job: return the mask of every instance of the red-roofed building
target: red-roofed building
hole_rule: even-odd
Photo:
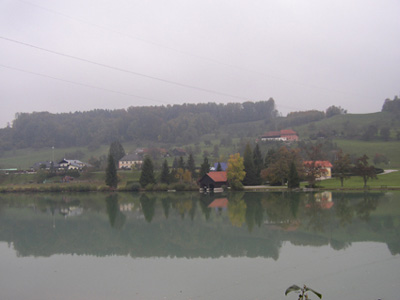
[[[289,142],[293,141],[297,141],[299,140],[298,136],[296,132],[290,129],[284,129],[286,130],[275,131],[271,131],[266,133],[262,136],[261,137],[261,141],[289,141]]]
[[[327,179],[332,177],[332,173],[331,170],[333,166],[332,165],[329,161],[314,161],[316,162],[310,161],[304,161],[305,170],[307,173],[307,169],[311,168],[313,163],[315,163],[315,167],[323,169],[322,170],[322,175],[317,179]]]
[[[198,181],[201,188],[205,189],[209,189],[213,190],[215,188],[220,188],[225,185],[228,185],[227,176],[227,172],[225,171],[220,171],[218,172],[210,172],[205,175]]]

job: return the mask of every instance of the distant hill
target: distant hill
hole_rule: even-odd
[[[195,140],[200,136],[216,131],[220,126],[260,120],[267,124],[277,116],[274,99],[270,99],[266,101],[220,104],[213,103],[199,104],[191,104],[145,107],[131,107],[125,110],[96,110],[85,112],[54,114],[46,112],[17,114],[12,127],[0,129],[0,150],[5,151],[13,149],[55,147],[87,146],[94,149],[103,144],[109,144],[113,141],[118,140],[122,142],[147,141],[170,143],[187,143]]]

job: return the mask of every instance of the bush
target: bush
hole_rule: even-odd
[[[145,186],[145,191],[153,191],[154,187],[154,184],[150,183]]]
[[[130,181],[128,181],[126,185],[122,190],[127,191],[131,191],[138,192],[140,189],[140,184],[136,182]]]
[[[170,185],[169,189],[172,190],[181,191],[185,191],[186,185],[182,183],[177,183]]]
[[[243,184],[240,182],[232,182],[230,185],[232,190],[235,190],[240,191],[244,189]]]
[[[153,190],[156,191],[167,191],[168,189],[168,185],[166,184],[160,183],[162,184],[158,184],[154,186]]]

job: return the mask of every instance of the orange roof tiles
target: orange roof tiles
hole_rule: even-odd
[[[206,174],[215,182],[226,182],[227,180],[227,172],[225,171],[219,171],[215,172],[211,172]]]
[[[331,163],[328,161],[315,161],[315,166],[320,167],[328,168],[332,168],[333,167]],[[304,165],[308,166],[311,165],[312,165],[313,161],[304,161]]]

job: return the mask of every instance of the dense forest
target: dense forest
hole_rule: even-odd
[[[266,101],[220,104],[213,103],[199,104],[190,104],[146,107],[131,107],[127,109],[113,110],[97,110],[82,112],[54,114],[46,112],[24,113],[17,114],[12,126],[0,130],[0,150],[7,150],[31,147],[36,148],[53,146],[58,147],[87,146],[92,147],[118,140],[123,142],[140,140],[173,143],[191,142],[200,136],[214,131],[223,125],[252,121],[263,120],[267,123],[274,119],[277,115],[274,99],[270,99]]]
[[[63,113],[55,114],[47,112],[17,113],[12,125],[0,130],[0,152],[15,149],[52,147],[63,148],[81,146],[95,149],[101,145],[107,145],[114,141],[127,142],[178,144],[184,145],[196,141],[205,134],[221,132],[230,137],[255,137],[269,130],[278,130],[292,127],[298,131],[303,139],[332,138],[337,137],[369,141],[374,139],[382,140],[400,139],[399,121],[400,109],[400,100],[396,95],[393,100],[385,99],[381,112],[390,115],[370,117],[363,121],[358,118],[340,118],[333,122],[329,121],[334,116],[347,116],[347,111],[340,107],[332,105],[325,112],[316,110],[292,112],[285,117],[281,117],[276,109],[274,98],[266,101],[222,104],[210,103],[139,107],[130,107],[126,109],[110,110],[97,109],[85,112]]]

